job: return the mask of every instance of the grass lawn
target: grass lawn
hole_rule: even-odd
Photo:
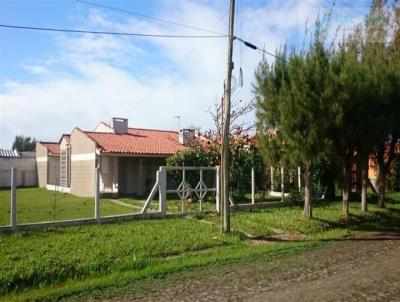
[[[178,213],[182,212],[182,201],[177,199],[167,199],[167,213]],[[193,201],[186,200],[184,203],[183,208],[185,212],[195,213],[200,211],[200,206],[199,201]],[[123,202],[137,207],[140,209],[144,206],[145,200],[127,197],[123,197],[118,199],[118,200]],[[216,209],[215,201],[204,201],[202,204],[202,211],[215,211]],[[159,200],[153,200],[150,205],[149,210],[158,211],[159,205]]]
[[[301,216],[302,208],[302,204],[289,206],[262,209],[254,211],[240,212],[235,213],[230,221],[233,228],[250,235],[261,237],[268,237],[282,230],[288,232],[295,232],[317,238],[339,232],[346,232],[349,230],[363,229],[359,225],[367,223],[372,227],[392,227],[400,230],[400,222],[396,219],[400,217],[400,193],[388,193],[387,198],[386,209],[377,208],[375,198],[369,196],[369,211],[366,216],[362,215],[359,202],[350,202],[350,217],[348,221],[341,220],[341,201],[333,202],[321,201],[314,203],[313,215],[314,217],[311,221],[304,220]],[[206,219],[214,223],[219,223],[219,217],[211,216],[207,216]]]
[[[17,223],[30,223],[35,222],[87,218],[93,217],[94,213],[94,198],[84,198],[58,192],[56,193],[43,188],[19,188],[17,191]],[[145,199],[139,199],[130,197],[118,198],[118,200],[133,207],[127,207],[113,203],[110,199],[101,199],[101,216],[124,214],[139,213],[145,203]],[[10,190],[2,189],[0,192],[0,225],[8,225],[10,221],[9,213],[10,209]],[[167,200],[167,213],[177,213],[182,212],[182,202],[176,198]],[[195,213],[201,209],[198,201],[184,201],[184,212]],[[209,211],[215,211],[215,200],[207,200],[202,203],[202,210]],[[158,211],[159,204],[157,200],[152,200],[149,210]],[[276,201],[281,199],[274,197],[267,197],[263,199],[257,195],[257,201]]]
[[[231,262],[244,263],[262,258],[272,259],[330,243],[365,231],[387,229],[400,231],[400,193],[388,194],[387,209],[377,209],[371,199],[370,212],[367,216],[362,216],[359,210],[359,202],[351,202],[351,218],[347,222],[340,219],[340,202],[316,203],[314,211],[314,219],[305,222],[301,217],[302,206],[286,206],[247,212],[233,213],[231,221],[235,231],[230,234],[221,234],[219,228],[219,217],[213,213],[203,217],[173,218],[159,220],[146,220],[104,225],[95,225],[10,234],[0,234],[0,300],[8,301],[76,299],[83,296],[85,300],[92,298],[95,293],[101,296],[116,292],[133,281],[139,288],[141,283],[174,274],[184,275],[186,272]],[[254,244],[244,233],[266,239],[272,236],[289,236],[287,242],[283,239],[273,244]],[[290,240],[292,236],[300,236],[301,240]]]
[[[58,192],[56,193],[43,188],[21,188],[17,190],[17,224],[45,221],[61,220],[83,218],[90,218],[94,216],[94,198],[83,198],[68,194]],[[10,222],[10,190],[0,190],[0,225],[8,225]],[[139,212],[133,209],[114,204],[107,200],[101,199],[101,216]]]

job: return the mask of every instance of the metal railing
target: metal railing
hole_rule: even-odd
[[[146,213],[156,193],[159,192],[159,211],[161,216],[165,216],[167,207],[166,203],[168,194],[174,193],[178,195],[181,201],[181,209],[182,213],[185,213],[185,201],[192,193],[196,194],[199,200],[199,210],[201,213],[204,198],[208,192],[214,192],[216,197],[216,211],[219,212],[219,208],[220,200],[219,202],[220,180],[219,176],[220,174],[220,166],[210,167],[196,167],[174,166],[160,166],[160,167],[156,175],[156,181],[141,211],[142,214]],[[177,188],[171,189],[167,189],[167,171],[182,171],[182,178]],[[199,171],[199,180],[194,188],[188,184],[186,177],[186,171]],[[215,182],[215,186],[209,187],[204,181],[203,171],[215,171],[216,178]]]

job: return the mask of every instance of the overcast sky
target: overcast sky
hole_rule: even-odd
[[[198,126],[204,131],[212,127],[212,122],[206,110],[222,96],[225,71],[227,40],[223,39],[163,39],[26,31],[0,28],[0,148],[10,148],[15,135],[31,136],[39,140],[51,141],[58,140],[62,133],[70,133],[74,127],[92,131],[99,121],[109,122],[112,116],[128,117],[130,127],[137,127],[178,130],[178,120],[173,116],[181,115],[181,127]],[[209,34],[133,15],[84,4],[73,0],[0,0],[0,23],[4,24],[143,33],[203,35]],[[269,0],[263,1],[237,0],[235,34],[271,52],[285,43],[300,48],[303,44],[306,24],[311,27],[319,13],[323,14],[330,6],[330,1],[314,0]],[[228,0],[165,1],[91,0],[97,3],[224,33],[227,32],[228,12]],[[233,92],[236,99],[248,100],[253,97],[252,87],[254,71],[262,57],[259,52],[246,48],[235,42],[234,60],[235,64],[234,77],[239,79],[239,67],[243,70],[244,85]],[[333,22],[348,30],[354,24],[362,19],[362,14],[367,12],[369,0],[351,1],[340,0],[335,8]],[[252,114],[245,119],[255,119]],[[272,63],[274,58],[266,57]]]

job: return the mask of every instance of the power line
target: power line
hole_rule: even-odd
[[[82,0],[75,0],[78,2],[98,7],[123,13],[138,16],[144,18],[173,25],[205,32],[212,33],[220,35],[225,35],[225,34],[211,30],[209,30],[198,27],[191,25],[184,24],[169,20],[151,16],[140,13],[135,12],[120,8],[110,6],[90,1]]]
[[[236,36],[233,38],[241,42],[246,46],[254,50],[257,50],[264,53],[276,58],[286,63],[287,63],[287,60],[285,58],[278,56],[255,45],[240,38]]]
[[[365,15],[367,14],[363,13],[357,9],[356,9],[345,2],[343,1],[344,2],[340,1],[341,2],[337,1],[337,3],[341,4],[347,7],[352,11],[360,15],[365,17]]]
[[[58,28],[42,27],[24,26],[14,25],[0,24],[0,27],[7,28],[23,30],[49,31],[56,32],[74,33],[91,34],[111,35],[128,36],[148,37],[155,38],[213,38],[227,38],[227,35],[176,35],[154,34],[135,33],[117,32],[101,31],[81,30]]]
[[[325,4],[324,2],[316,1],[319,5],[315,5],[313,2],[306,0],[300,0],[303,2],[315,8],[316,9],[320,10],[321,8],[322,7],[329,10],[330,9],[333,11],[336,7],[336,13],[343,16],[349,15],[349,13],[347,13],[336,4],[342,4],[342,5],[347,7],[349,10],[354,12],[360,15],[365,16],[365,14],[364,14],[358,10],[355,9],[348,4],[344,2],[334,1],[333,0],[332,5]],[[337,11],[340,9],[341,9],[341,11]]]
[[[172,74],[178,70],[178,68],[176,64],[169,72],[167,72],[155,86],[154,88],[136,102],[135,107],[136,107],[157,91],[162,85]],[[186,61],[195,51],[200,45],[203,41],[202,38],[184,57],[180,62],[182,63]],[[211,30],[218,26],[219,23],[225,18],[228,13],[228,11],[219,19],[218,19],[211,29]]]

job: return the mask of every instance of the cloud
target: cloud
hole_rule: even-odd
[[[225,73],[227,43],[225,39],[149,39],[129,37],[60,34],[56,36],[58,52],[46,54],[46,62],[32,59],[29,65],[21,65],[39,77],[33,82],[26,82],[10,79],[0,93],[0,147],[9,148],[15,135],[20,134],[36,137],[41,140],[57,140],[62,133],[69,132],[76,126],[91,131],[100,120],[109,121],[112,116],[128,117],[130,126],[169,129],[176,129],[177,123],[174,115],[182,116],[182,126],[199,125],[204,130],[214,126],[206,111],[214,101],[222,96]],[[236,33],[243,34],[243,38],[269,50],[273,51],[288,40],[290,36],[301,36],[307,19],[314,20],[319,11],[300,1],[288,1],[283,4],[277,0],[273,0],[262,4],[250,4],[243,8],[242,31],[238,25]],[[159,3],[158,17],[173,20],[226,33],[227,17],[220,19],[226,12],[225,1],[167,1]],[[116,18],[101,10],[91,10],[88,15],[77,16],[75,27],[128,32],[183,34],[194,34],[192,30],[125,15]],[[233,93],[239,99],[247,100],[253,96],[252,87],[255,68],[262,57],[259,53],[244,47],[236,40],[234,58],[235,63],[234,78],[239,78],[239,67],[244,71],[244,86]],[[252,114],[246,119],[255,119]]]
[[[42,75],[46,75],[50,73],[49,69],[46,66],[42,65],[27,65],[23,64],[20,66],[24,69],[25,69],[31,73],[31,74],[40,76]]]

